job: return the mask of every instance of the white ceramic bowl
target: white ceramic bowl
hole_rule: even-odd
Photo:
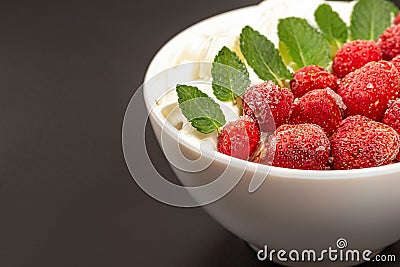
[[[400,239],[400,163],[376,168],[345,171],[305,171],[263,166],[249,162],[243,171],[243,161],[218,153],[211,165],[203,171],[195,173],[184,172],[172,166],[182,184],[190,186],[200,184],[218,176],[226,168],[228,163],[239,173],[244,172],[244,176],[233,190],[221,199],[205,207],[209,214],[230,231],[242,239],[259,248],[265,245],[273,249],[296,249],[300,250],[309,249],[321,250],[336,246],[336,239],[345,238],[349,247],[362,250],[367,249],[377,252]],[[173,60],[179,52],[185,50],[200,34],[227,26],[239,30],[247,22],[242,19],[253,17],[258,11],[259,7],[248,7],[223,14],[206,20],[182,32],[166,44],[153,59],[146,76],[146,81],[163,70],[178,63]],[[145,101],[149,111],[157,99],[173,86],[179,79],[188,80],[195,78],[195,70],[182,74],[186,77],[163,77],[159,86],[150,89],[145,87],[144,94]],[[161,130],[166,122],[165,117],[157,110],[153,110],[149,117],[159,142],[161,138]],[[255,171],[264,174],[269,172],[268,178],[255,193],[249,193],[248,188],[250,180]],[[164,127],[165,142],[177,142],[179,131],[173,127]],[[183,138],[179,143],[184,154],[197,154],[190,141]],[[352,265],[348,262],[325,262],[324,265],[341,266]],[[300,265],[309,266],[311,263],[285,263],[292,265]],[[193,43],[192,54],[196,48]],[[336,2],[331,5],[336,8]]]

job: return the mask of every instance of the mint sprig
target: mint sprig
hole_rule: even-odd
[[[344,21],[342,20],[337,12],[333,11],[331,6],[327,4],[321,4],[316,10],[314,14],[317,23],[324,36],[328,40],[329,44],[335,48],[331,50],[337,50],[347,41],[348,35],[348,28]]]
[[[177,85],[176,90],[178,97],[178,102],[183,114],[190,123],[195,128],[200,132],[206,134],[214,132],[215,130],[220,131],[219,129],[226,123],[225,117],[219,105],[210,97],[206,94],[199,90],[197,87],[185,85]]]
[[[310,65],[316,65],[324,67],[327,67],[331,60],[330,55],[330,46],[327,40],[303,18],[291,17],[279,20],[278,27],[278,34],[280,41],[288,51],[289,55],[295,64],[294,68],[295,70]]]
[[[392,4],[391,6],[388,1],[384,0],[359,0],[354,7],[351,17],[350,33],[352,40],[371,40],[375,41],[391,24],[393,15],[394,8]]]
[[[278,50],[277,50],[272,42],[255,30],[248,26],[247,26],[242,29],[240,37],[240,49],[245,58],[247,63],[262,80],[270,80],[282,86],[284,80],[291,79],[292,75],[283,62]]]
[[[236,53],[232,51],[227,47],[223,47],[216,56],[213,63],[211,72],[213,80],[212,85],[214,95],[221,101],[232,101],[236,104],[236,97],[243,95],[245,91],[250,84],[249,74],[244,63],[240,60]]]

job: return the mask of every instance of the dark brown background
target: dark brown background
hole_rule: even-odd
[[[1,2],[0,15],[0,248],[0,266],[233,266],[273,266],[257,262],[255,255],[246,244],[222,228],[201,209],[185,209],[169,207],[154,200],[141,191],[131,178],[125,165],[121,148],[121,125],[126,106],[135,89],[141,84],[146,68],[156,51],[172,36],[192,24],[221,12],[257,3],[253,0],[149,1],[49,1]],[[172,175],[150,131],[148,136],[150,150],[165,173]],[[395,253],[400,259],[400,244],[390,247],[386,253]]]

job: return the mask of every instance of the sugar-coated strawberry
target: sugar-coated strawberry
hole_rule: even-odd
[[[342,120],[342,111],[346,108],[342,101],[341,97],[332,90],[330,89],[320,89],[318,90],[310,91],[302,97],[294,101],[289,121],[292,124],[302,124],[306,123],[319,125],[329,137],[335,132]]]
[[[397,131],[400,135],[400,99],[397,100],[390,104],[389,108],[386,111],[382,120],[383,123],[391,127]]]
[[[247,116],[242,116],[237,120],[233,122],[228,123],[223,127],[219,136],[218,137],[218,142],[217,147],[218,151],[224,154],[232,156],[240,159],[249,160],[257,149],[259,145],[260,141],[260,133],[256,123],[255,123],[253,119]]]
[[[383,59],[388,60],[390,60],[399,54],[400,54],[400,25],[393,25],[384,31],[384,32],[378,39],[376,43],[381,49],[383,53]]]
[[[346,116],[357,115],[362,115],[377,121],[381,120],[384,113],[390,100],[394,100],[398,98],[400,91],[400,75],[398,70],[391,62],[383,61],[371,62],[353,72],[348,74],[345,78],[343,78],[339,86],[338,93],[342,98],[346,106],[345,114]]]
[[[373,41],[365,40],[356,40],[345,44],[339,49],[333,61],[333,73],[338,77],[342,78],[348,74],[363,66],[369,62],[382,60],[383,54],[381,50]]]
[[[320,126],[312,124],[301,124],[297,125],[283,125],[277,129],[275,133],[270,136],[260,156],[260,163],[279,167],[295,169],[310,170],[325,170],[328,164],[330,153],[330,141]]]
[[[382,123],[376,122],[366,117],[359,115],[346,118],[341,124],[332,141],[332,154],[334,162],[334,169],[341,170],[357,169],[387,165],[393,161],[398,153],[400,146],[400,138],[398,133],[392,128]]]
[[[328,72],[323,68],[318,66],[311,65],[302,68],[295,73],[292,80],[291,79],[290,85],[292,92],[295,98],[301,97],[308,92],[317,89],[322,89],[329,88],[336,91],[338,86],[338,79],[332,74]]]
[[[243,102],[243,110],[244,114],[250,116],[256,121],[257,121],[261,132],[272,132],[279,126],[288,122],[289,117],[294,98],[292,93],[286,88],[280,88],[271,81],[266,82],[254,85],[248,88],[242,98]]]
[[[400,134],[400,99],[399,99],[390,104],[390,105],[386,112],[385,113],[382,122],[387,125],[393,128],[396,132]],[[400,152],[397,156],[397,161],[400,161]]]

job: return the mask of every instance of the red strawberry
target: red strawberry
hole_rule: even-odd
[[[217,145],[218,151],[224,154],[232,156],[240,159],[249,160],[257,149],[260,141],[260,133],[258,128],[254,120],[247,116],[243,116],[236,121],[226,124],[221,131],[220,135],[218,137],[218,143]]]
[[[400,138],[398,133],[392,128],[382,123],[376,122],[366,117],[359,115],[355,116],[352,116],[344,120],[334,137],[332,141],[332,153],[334,161],[334,168],[338,170],[359,169],[364,168],[381,166],[389,164],[395,159],[400,147]]]
[[[389,100],[393,100],[398,98],[400,91],[400,75],[396,67],[392,63],[384,61],[380,61],[378,62],[371,62],[353,72],[348,74],[345,78],[343,78],[339,86],[338,93],[342,98],[347,108],[345,111],[345,116],[358,115],[363,115],[376,121],[380,121],[387,107]]]
[[[294,98],[292,93],[286,88],[281,88],[276,85],[271,80],[260,84],[254,85],[247,89],[242,98],[243,102],[243,110],[244,114],[250,116],[256,121],[257,121],[261,132],[272,132],[281,125],[287,123]]]
[[[393,102],[385,113],[382,122],[385,124],[393,128],[399,135],[400,133],[400,99],[396,100],[398,101]],[[397,156],[397,160],[400,161],[400,152]]]
[[[392,59],[391,62],[395,65],[399,72],[400,72],[400,55],[398,55]]]
[[[398,99],[398,100],[392,103],[386,111],[383,118],[382,122],[393,128],[400,134],[400,99]]]
[[[260,163],[286,168],[309,170],[321,170],[326,169],[329,160],[330,152],[330,141],[320,126],[311,124],[301,124],[299,125],[283,125],[277,129],[275,133],[269,137],[268,141],[260,156]]]
[[[302,68],[295,73],[293,79],[290,83],[290,86],[295,98],[301,97],[308,92],[317,89],[322,89],[329,88],[336,91],[338,86],[338,79],[333,75],[327,72],[324,68],[317,66],[312,65],[308,66]]]
[[[340,96],[330,89],[320,89],[318,90],[310,91],[302,97],[295,100],[289,120],[290,124],[301,124],[306,123],[319,125],[329,137],[335,132],[342,120],[342,114],[341,109],[345,109],[345,107]]]
[[[386,60],[390,60],[400,53],[400,25],[393,25],[384,31],[384,33],[378,38],[377,43],[377,44],[381,49],[383,53],[383,58]]]
[[[381,50],[374,42],[365,40],[357,40],[345,44],[340,48],[335,57],[333,63],[333,73],[338,77],[342,78],[351,72],[355,70],[360,68],[369,62],[382,60],[383,54]]]
[[[394,24],[396,25],[400,24],[400,13],[395,17]]]

